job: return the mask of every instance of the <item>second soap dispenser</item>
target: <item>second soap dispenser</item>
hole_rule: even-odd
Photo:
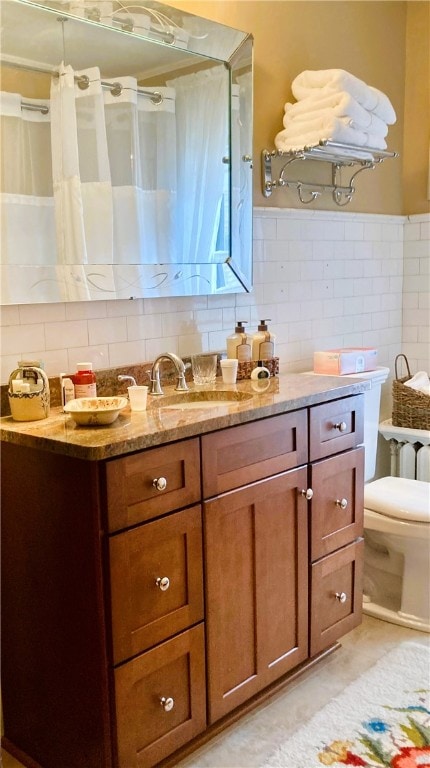
[[[257,332],[252,337],[252,361],[268,360],[274,357],[275,349],[275,336],[269,331],[267,323],[271,320],[266,318],[259,323]]]

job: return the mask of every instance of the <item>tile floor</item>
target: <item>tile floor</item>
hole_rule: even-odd
[[[342,648],[320,664],[319,668],[306,673],[288,689],[279,693],[217,737],[208,744],[178,764],[178,768],[256,768],[261,765],[279,743],[291,734],[336,695],[387,652],[402,642],[411,639],[430,646],[429,635],[365,616],[362,625],[341,639]],[[21,764],[2,750],[2,768],[23,768]]]

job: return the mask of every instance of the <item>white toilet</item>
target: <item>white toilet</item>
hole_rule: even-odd
[[[365,547],[364,586],[363,611],[367,614],[430,633],[430,485],[423,481],[393,477],[386,477],[372,482],[365,486],[365,506],[364,513]]]
[[[371,379],[372,388],[365,393],[365,415],[364,442],[366,451],[364,505],[365,553],[363,611],[367,614],[398,624],[430,632],[430,484],[422,481],[397,477],[386,477],[370,482],[375,474],[381,387],[389,372],[389,368],[379,368],[375,371],[357,375],[353,377]],[[411,434],[409,442],[414,443],[414,438]]]

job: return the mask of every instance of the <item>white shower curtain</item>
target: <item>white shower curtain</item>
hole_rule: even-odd
[[[176,90],[177,149],[178,163],[178,198],[177,202],[178,230],[178,262],[198,263],[216,262],[222,260],[229,249],[229,243],[225,241],[229,230],[229,202],[226,198],[226,179],[228,187],[229,164],[223,161],[229,146],[229,122],[221,117],[228,114],[229,78],[227,70],[221,65],[212,69],[182,76],[167,83]]]
[[[1,148],[1,259],[3,265],[56,265],[55,223],[52,179],[50,135],[50,113],[43,114],[39,109],[21,108],[21,94],[2,92],[0,96]],[[49,100],[39,100],[25,98],[25,102],[36,107],[49,107]]]
[[[71,67],[62,64],[59,69],[59,77],[51,80],[51,131],[54,198],[57,226],[58,261],[62,264],[110,264],[113,259],[113,212],[111,183],[104,114],[103,96],[99,69],[95,68],[75,73]],[[89,87],[81,91],[74,76],[88,75]]]
[[[109,82],[120,85],[118,96],[102,85],[99,70],[95,68],[75,73],[67,66],[64,73],[52,86],[52,127],[54,190],[57,212],[60,259],[69,263],[113,264],[144,264],[175,261],[174,215],[176,195],[176,153],[174,92],[170,89],[164,88],[144,90],[161,92],[161,104],[153,103],[150,96],[138,93],[136,78],[110,78]],[[80,90],[77,78],[88,77],[90,87]]]
[[[177,78],[165,87],[138,87],[134,77],[109,78],[109,83],[119,83],[121,88],[112,90],[102,81],[97,67],[78,72],[61,64],[58,75],[52,78],[49,114],[21,111],[21,95],[5,94],[5,119],[13,121],[5,129],[3,164],[10,160],[12,167],[2,177],[9,180],[2,194],[6,209],[2,229],[2,262],[15,258],[14,264],[52,265],[44,284],[57,282],[58,299],[82,299],[119,293],[134,295],[133,286],[140,282],[142,265],[163,265],[156,279],[162,281],[169,265],[176,263],[219,263],[225,261],[230,244],[229,122],[219,118],[227,113],[229,95],[229,74],[223,66]],[[27,123],[39,131],[32,140],[23,139],[18,150],[16,137],[27,131]],[[30,181],[29,168],[35,168],[35,179]],[[78,87],[84,75],[88,82],[86,87]],[[24,185],[22,189],[16,182],[22,176]]]
[[[113,95],[109,88],[103,87],[98,67],[76,72],[69,66],[60,65],[59,76],[52,79],[48,114],[22,109],[20,94],[2,93],[0,114],[2,123],[2,264],[58,265],[62,279],[70,273],[75,284],[87,280],[90,273],[109,282],[113,291],[112,264],[143,264],[170,263],[176,261],[176,153],[175,94],[171,88],[145,88],[150,93],[139,93],[135,78],[111,78],[122,86],[120,95]],[[81,89],[78,84],[83,75],[88,78],[88,87]],[[100,265],[95,272],[85,269],[86,265]],[[77,285],[77,294],[68,297],[85,298]]]
[[[149,87],[144,89],[146,93],[139,93],[135,77],[115,78],[115,82],[122,88],[120,95],[113,95],[110,90],[104,90],[104,99],[107,139],[111,173],[114,219],[114,263],[141,264],[174,263],[176,259],[176,135],[175,94],[173,89],[164,87],[157,88]],[[147,93],[154,93],[154,99]]]

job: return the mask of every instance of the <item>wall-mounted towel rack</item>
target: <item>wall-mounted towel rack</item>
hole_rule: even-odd
[[[277,150],[270,151],[262,150],[262,189],[265,197],[269,197],[277,187],[291,187],[296,188],[300,201],[304,204],[309,204],[322,194],[326,192],[331,192],[334,202],[341,207],[347,205],[351,200],[355,192],[354,181],[358,174],[364,170],[371,169],[388,158],[398,157],[398,153],[378,150],[333,142],[326,140],[321,140],[318,145],[303,148],[299,150],[284,152]],[[331,183],[325,184],[289,179],[286,175],[292,164],[300,160],[317,160],[326,162],[331,164]],[[341,184],[341,169],[347,167],[358,166],[358,170],[351,172],[348,184]],[[277,178],[273,178],[272,169],[272,162],[280,158],[283,162]]]

